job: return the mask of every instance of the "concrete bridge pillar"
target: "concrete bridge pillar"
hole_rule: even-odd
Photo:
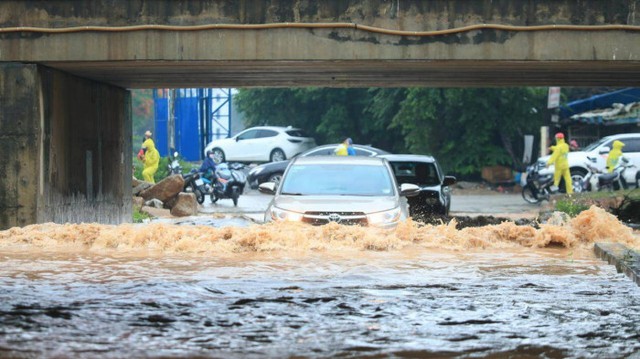
[[[0,63],[0,229],[46,222],[84,222],[119,223],[131,221],[131,170],[132,166],[130,93],[125,89],[85,79],[39,65],[15,63]]]

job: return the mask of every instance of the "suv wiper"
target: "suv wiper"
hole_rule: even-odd
[[[302,193],[282,192],[281,195],[288,195],[297,196],[301,196],[304,194]]]

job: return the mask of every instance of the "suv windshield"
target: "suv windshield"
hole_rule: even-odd
[[[595,148],[608,141],[608,138],[603,138],[601,139],[596,141],[590,144],[583,149],[584,152],[589,152],[595,149]]]
[[[386,166],[339,164],[315,164],[313,165],[295,165],[290,168],[283,179],[281,185],[281,195],[342,195],[365,196],[394,196],[394,183]]]

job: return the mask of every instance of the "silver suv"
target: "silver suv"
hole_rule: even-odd
[[[334,222],[342,224],[383,227],[385,228],[394,227],[401,221],[408,217],[407,202],[402,196],[414,196],[419,194],[420,188],[414,184],[404,184],[398,186],[392,170],[387,160],[373,157],[337,156],[296,157],[287,168],[279,185],[272,182],[262,183],[259,187],[260,192],[274,195],[265,214],[265,222],[274,221],[295,221],[318,225]]]

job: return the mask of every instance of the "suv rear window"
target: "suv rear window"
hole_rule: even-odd
[[[297,129],[294,129],[290,130],[286,130],[285,132],[289,135],[295,137],[310,137],[303,130]]]
[[[412,162],[401,162],[390,162],[397,180],[398,184],[409,183],[420,185],[434,186],[440,184],[440,180],[437,168],[434,163]]]

